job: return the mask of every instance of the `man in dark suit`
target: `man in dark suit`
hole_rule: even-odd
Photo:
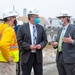
[[[67,11],[62,11],[58,17],[56,18],[59,18],[60,22],[59,20],[59,25],[60,23],[63,27],[59,29],[57,36],[56,42],[53,43],[53,47],[56,48],[57,48],[57,54],[56,59],[57,63],[57,67],[59,74],[60,75],[75,75],[75,27],[69,23],[70,21],[70,17],[71,17]]]
[[[29,22],[21,26],[20,27],[18,31],[17,39],[18,41],[21,52],[21,63],[22,71],[23,75],[31,75],[31,72],[33,66],[34,71],[34,75],[43,75],[42,60],[42,49],[46,46],[47,42],[46,34],[45,33],[44,28],[40,25],[38,24],[40,21],[38,13],[38,10],[35,8],[31,8],[29,12],[28,17]]]

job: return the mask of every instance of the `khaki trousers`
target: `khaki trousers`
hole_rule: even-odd
[[[7,63],[4,63],[0,62],[0,75],[16,75],[16,63],[11,64]]]

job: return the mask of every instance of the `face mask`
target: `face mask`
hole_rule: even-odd
[[[35,18],[34,21],[35,25],[36,24],[40,23],[40,18]]]
[[[14,23],[15,27],[17,24],[17,20],[15,18]]]
[[[61,20],[58,21],[60,25],[63,25],[65,23]]]

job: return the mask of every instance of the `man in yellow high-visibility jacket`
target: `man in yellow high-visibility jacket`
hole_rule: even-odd
[[[13,11],[9,9],[10,10],[6,10],[3,14],[3,18],[4,22],[0,24],[0,75],[16,75],[16,62],[20,61],[19,60],[19,53],[17,41],[14,29],[13,30],[13,26],[15,26],[17,22],[16,19],[17,14]]]

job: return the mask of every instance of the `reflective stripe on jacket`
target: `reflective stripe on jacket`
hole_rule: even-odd
[[[0,62],[7,62],[7,61],[10,57],[13,57],[14,62],[18,62],[19,61],[19,50],[18,50],[18,44],[17,43],[16,35],[15,34],[13,27],[9,26],[8,24],[2,23],[2,24],[0,24],[0,33],[2,30],[4,31],[2,32],[2,36],[0,40]],[[5,28],[6,26],[7,28]],[[7,26],[8,26],[8,27]],[[5,29],[4,28],[5,28]],[[4,29],[4,30],[3,29]]]

